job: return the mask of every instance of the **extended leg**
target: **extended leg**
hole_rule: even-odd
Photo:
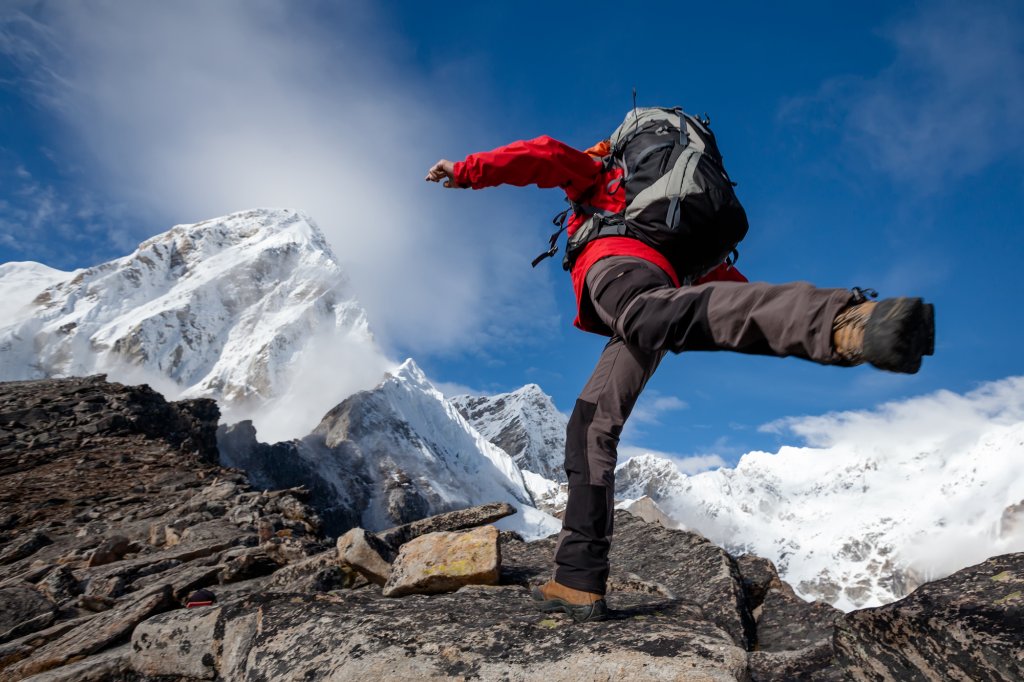
[[[832,334],[833,323],[838,313],[856,301],[856,295],[850,290],[817,288],[803,282],[778,285],[764,283],[715,282],[676,289],[665,274],[655,266],[634,258],[610,258],[595,265],[588,284],[597,314],[632,346],[648,349],[670,350],[677,353],[686,350],[722,350],[782,357],[794,356],[825,364],[844,363],[833,349]]]

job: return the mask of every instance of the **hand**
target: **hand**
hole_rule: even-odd
[[[463,188],[454,181],[454,163],[446,159],[442,159],[435,164],[428,172],[425,178],[425,181],[438,182],[445,178],[444,187],[449,188]]]

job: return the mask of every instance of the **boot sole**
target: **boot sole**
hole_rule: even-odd
[[[530,594],[536,608],[541,611],[548,613],[561,611],[567,614],[577,623],[601,621],[607,619],[607,609],[606,602],[602,599],[588,605],[574,605],[562,599],[546,599],[538,588],[534,588]]]
[[[920,369],[922,356],[934,354],[934,307],[919,298],[894,298],[880,301],[873,311],[865,329],[863,347],[863,358],[877,368],[895,372],[913,374]]]

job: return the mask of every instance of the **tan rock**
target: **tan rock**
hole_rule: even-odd
[[[377,585],[385,586],[392,567],[382,556],[382,546],[376,538],[361,528],[354,528],[340,537],[337,542],[337,552],[340,563],[353,569]]]
[[[394,557],[401,545],[417,537],[433,532],[447,532],[463,530],[490,524],[500,519],[517,513],[516,508],[505,502],[494,502],[432,516],[376,533],[375,536],[383,542],[392,553],[390,558]]]
[[[181,533],[173,527],[168,525],[164,527],[164,545],[169,548],[178,545],[181,541]]]
[[[466,532],[440,532],[423,535],[403,545],[393,565],[388,581],[382,591],[385,596],[394,597],[417,593],[428,594],[453,591],[466,585],[493,585],[498,583],[501,561],[497,528],[489,525]]]
[[[649,523],[654,523],[670,529],[681,528],[680,524],[677,523],[668,516],[653,499],[648,496],[643,496],[626,506],[621,507],[633,515]]]

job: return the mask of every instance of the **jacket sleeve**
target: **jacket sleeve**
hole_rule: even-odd
[[[562,187],[571,199],[579,199],[596,181],[602,170],[602,164],[586,154],[548,136],[543,136],[530,140],[518,141],[491,151],[471,154],[464,160],[453,165],[456,184],[477,189],[504,184],[519,186],[534,185],[544,188]]]

